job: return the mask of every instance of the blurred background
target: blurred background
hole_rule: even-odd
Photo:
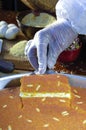
[[[21,11],[27,9],[25,10],[30,9],[24,5],[20,0],[0,0],[0,9],[7,10],[17,11]]]
[[[15,23],[16,25],[16,21],[15,17],[17,13],[17,12],[21,12],[26,10],[30,10],[34,8],[37,9],[45,11],[47,10],[50,13],[52,13],[52,11],[56,11],[52,9],[54,8],[56,3],[59,0],[0,0],[0,20],[4,20],[8,22],[8,23],[12,22],[10,23]],[[58,63],[57,68],[59,72],[63,70],[63,71],[66,70],[67,70],[68,74],[70,70],[70,74],[73,70],[74,73],[80,73],[84,75],[86,75],[86,35],[79,35],[80,40],[83,44],[82,45],[81,53],[78,59],[74,62],[67,64],[59,64]],[[28,64],[25,64],[27,68],[28,68],[27,65]],[[25,5],[32,5],[28,7],[28,6]],[[33,8],[30,8],[31,7]],[[20,68],[20,65],[19,66]],[[77,72],[78,71],[80,72]]]

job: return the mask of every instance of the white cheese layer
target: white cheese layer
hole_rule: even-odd
[[[70,99],[71,98],[71,94],[69,93],[63,93],[65,92],[61,93],[30,93],[24,92],[20,92],[20,97],[26,98],[39,97],[39,98],[43,97],[47,97],[54,98],[52,97],[62,98],[66,98]]]

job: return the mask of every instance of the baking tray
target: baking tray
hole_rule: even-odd
[[[56,71],[55,71],[50,70],[45,73],[47,74],[59,74],[67,76],[69,80],[70,85],[75,87],[79,87],[86,88],[86,77],[85,76],[81,76],[69,74],[63,74],[59,73]],[[20,82],[20,78],[24,76],[30,75],[34,75],[36,73],[34,72],[25,72],[27,73],[16,74],[7,76],[0,78],[0,90],[4,89],[6,86],[10,86],[10,82],[12,85],[12,82],[14,86],[14,80],[16,84],[17,82],[17,87],[19,82]]]

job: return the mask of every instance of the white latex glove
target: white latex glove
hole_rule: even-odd
[[[60,53],[70,45],[78,35],[72,28],[70,23],[69,22],[69,21],[62,19],[60,20],[59,20],[48,27],[45,28],[41,30],[36,33],[33,40],[28,41],[28,42],[25,49],[25,53],[27,56],[29,61],[33,67],[33,68],[37,70],[39,74],[44,74],[47,68],[52,69],[54,66]]]

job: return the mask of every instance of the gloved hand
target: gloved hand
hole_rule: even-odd
[[[29,61],[35,70],[37,70],[39,74],[44,74],[47,68],[52,69],[56,63],[57,59],[61,52],[67,48],[74,40],[78,35],[76,31],[72,28],[70,23],[68,23],[70,22],[64,19],[61,19],[47,27],[37,32],[32,40],[28,41],[28,42],[25,48],[25,53],[27,56]]]

